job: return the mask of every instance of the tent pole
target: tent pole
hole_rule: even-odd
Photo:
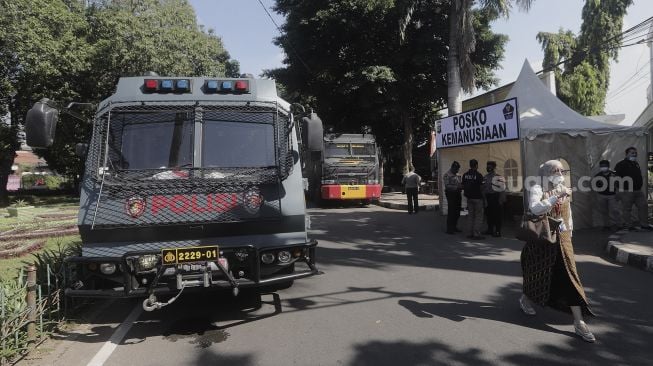
[[[521,165],[521,169],[522,175],[521,173],[522,188],[523,214],[526,214],[528,205],[527,204],[528,200],[527,200],[526,177],[526,170],[525,147],[525,139],[520,135],[520,149]]]
[[[649,168],[648,164],[649,154],[651,150],[649,133],[648,131],[644,131],[645,140],[646,142],[645,169],[645,173],[646,175],[644,176],[646,183],[646,199],[648,202],[649,195],[650,193],[649,188],[649,184],[652,183],[648,181],[648,176]],[[648,211],[647,214],[648,216]]]
[[[439,197],[439,207],[438,211],[440,212],[440,216],[445,216],[443,209],[443,200],[445,199],[443,175],[443,168],[441,162],[441,153],[440,149],[437,149],[437,140],[436,141],[436,150],[435,155],[436,153],[437,175],[437,185]],[[437,134],[436,137],[437,138]]]

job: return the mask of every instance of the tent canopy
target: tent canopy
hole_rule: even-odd
[[[525,177],[538,177],[540,164],[551,159],[560,159],[572,171],[567,184],[580,189],[580,183],[583,179],[594,176],[598,169],[598,162],[603,159],[611,161],[613,166],[618,161],[624,158],[624,150],[631,145],[642,151],[646,151],[646,142],[643,128],[601,123],[581,115],[567,106],[548,90],[536,75],[526,60],[519,75],[507,98],[516,97],[520,120],[520,141],[507,141],[478,145],[470,145],[441,149],[439,155],[441,170],[440,179],[453,160],[459,160],[465,169],[467,159],[476,158],[481,164],[488,160],[495,160],[498,164],[498,172],[506,177],[509,182],[514,181],[512,192],[524,192],[522,183]],[[583,190],[576,190],[573,195],[574,228],[586,228],[600,226],[602,221],[596,208],[596,200],[594,192]],[[441,209],[445,210],[447,206],[446,197],[441,193]],[[640,165],[646,167],[646,154],[640,154]]]
[[[507,98],[517,97],[520,116],[520,137],[532,140],[537,136],[545,134],[562,133],[574,136],[585,136],[589,133],[599,134],[620,131],[628,131],[632,132],[641,131],[641,129],[598,122],[580,114],[570,108],[549,91],[537,76],[526,59],[516,81]]]

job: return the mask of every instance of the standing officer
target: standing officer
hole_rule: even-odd
[[[464,194],[467,199],[469,233],[468,238],[480,240],[485,238],[481,234],[481,227],[483,220],[483,198],[482,193],[483,175],[478,172],[478,161],[475,159],[471,159],[469,163],[470,169],[462,176],[462,182]]]
[[[605,231],[617,229],[620,214],[616,197],[616,192],[615,181],[616,173],[610,169],[610,162],[607,160],[603,160],[599,162],[599,171],[595,176],[592,186],[597,194],[596,196],[598,201],[599,207],[603,220],[603,228]]]
[[[501,237],[503,206],[506,200],[505,191],[506,187],[505,180],[502,176],[496,173],[496,162],[492,161],[488,161],[486,166],[488,174],[484,176],[483,185],[483,195],[486,211],[485,210],[488,228],[485,234],[495,237]]]
[[[631,181],[622,181],[620,196],[622,204],[623,225],[627,229],[637,231],[641,229],[653,230],[653,226],[648,223],[647,200],[646,195],[644,192],[646,188],[641,169],[637,161],[638,157],[638,150],[634,147],[630,147],[625,150],[626,158],[615,165],[616,175],[622,178],[627,178]],[[639,221],[631,223],[631,216],[633,205],[636,205]]]
[[[447,234],[454,234],[462,231],[457,228],[457,223],[460,216],[461,203],[462,199],[461,193],[462,189],[461,177],[458,173],[460,169],[460,164],[456,161],[454,161],[451,166],[450,170],[445,173],[443,177],[443,181],[445,188],[445,193],[448,205],[447,218]]]

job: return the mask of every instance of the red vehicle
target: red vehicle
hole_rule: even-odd
[[[309,191],[313,199],[317,201],[324,200],[351,200],[367,204],[380,198],[381,192],[378,152],[374,136],[369,134],[330,134],[325,136],[323,149],[318,160],[316,156],[309,160],[313,165],[307,167],[314,172],[306,176],[313,178],[309,182]]]

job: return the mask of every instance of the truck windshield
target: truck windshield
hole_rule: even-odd
[[[325,155],[328,156],[349,156],[350,154],[350,148],[348,143],[327,143],[325,146]]]
[[[376,154],[374,145],[372,144],[361,144],[353,143],[351,144],[352,150],[352,155],[357,156],[357,155],[364,156],[373,156]]]
[[[272,124],[209,120],[205,120],[203,138],[202,163],[203,167],[211,167],[234,168],[238,167],[249,168],[275,166],[274,129]]]
[[[193,123],[192,116],[187,113],[162,112],[154,113],[127,113],[119,114],[112,118],[112,131],[110,143],[111,153],[111,161],[114,167],[133,170],[146,169],[173,168],[193,165]],[[114,129],[121,129],[120,133]],[[116,154],[117,149],[120,153]]]

